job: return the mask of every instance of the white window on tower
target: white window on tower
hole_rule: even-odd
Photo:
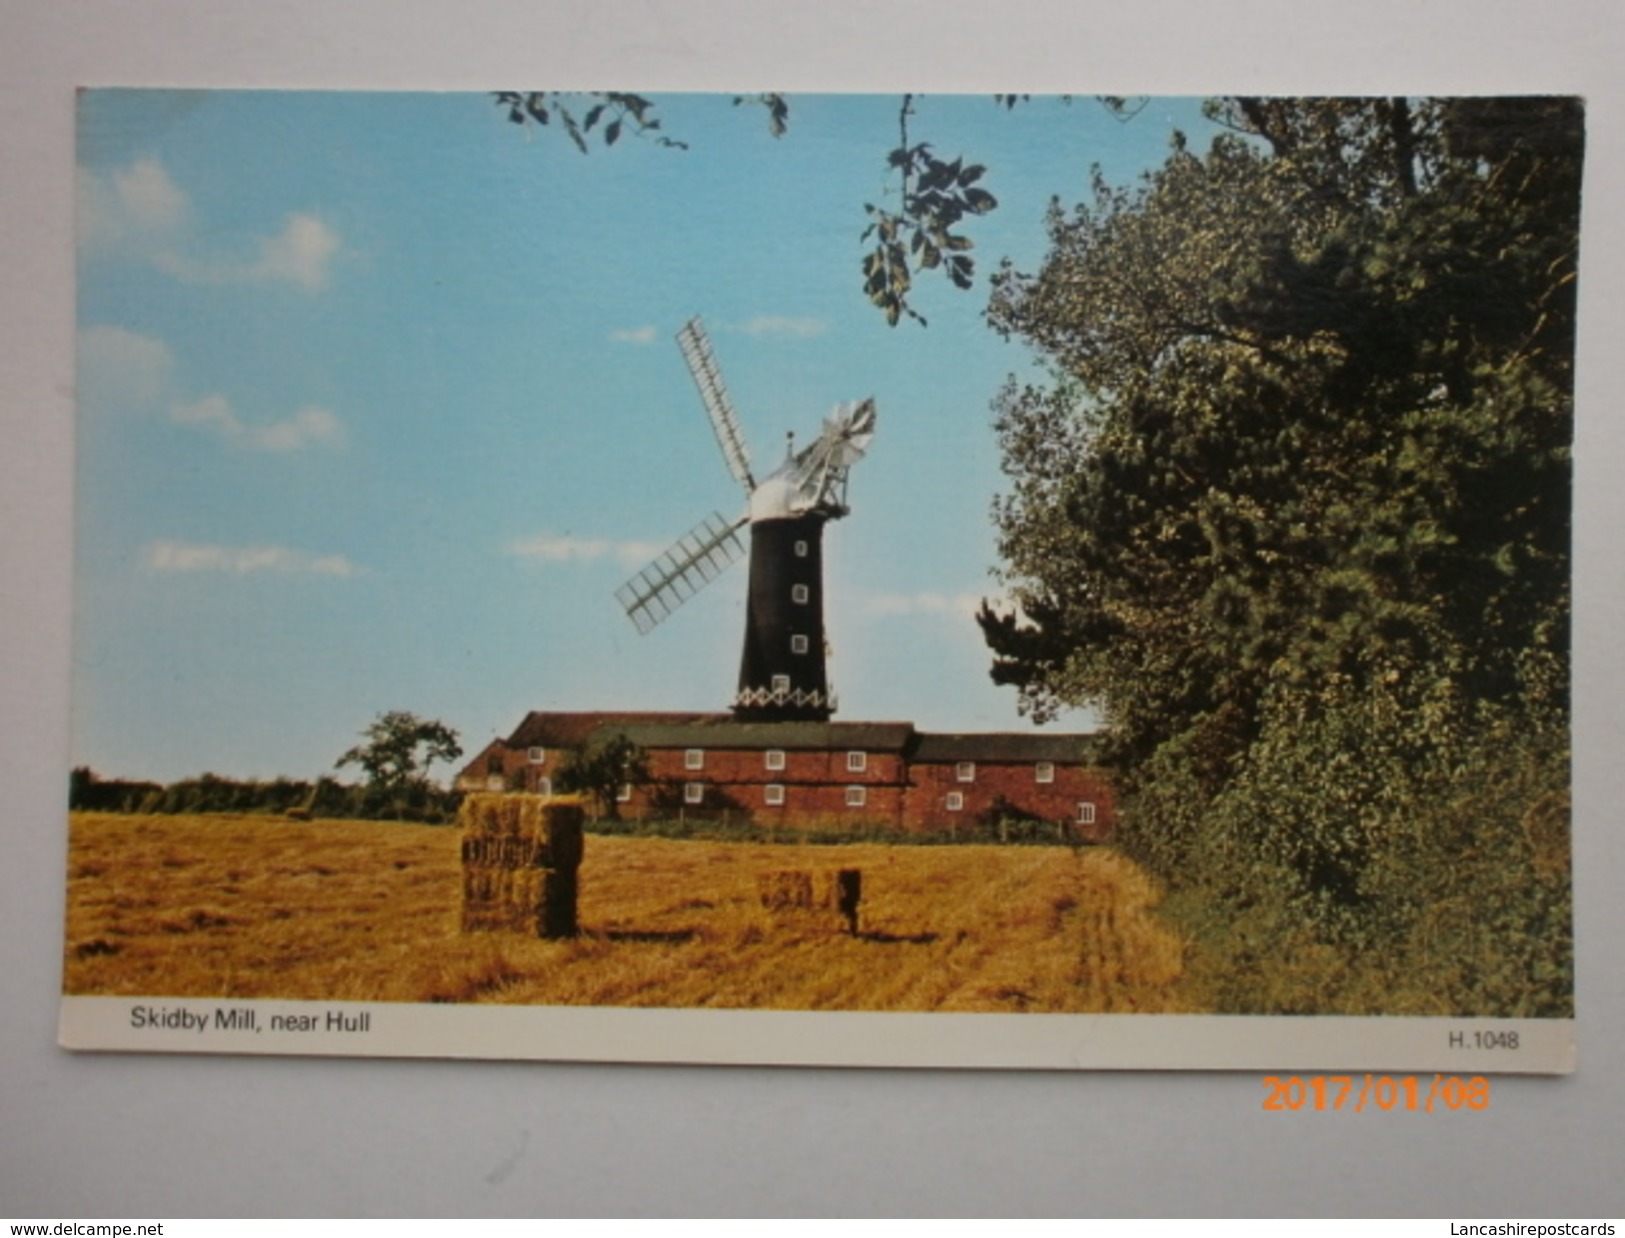
[[[866,803],[866,794],[867,788],[863,786],[847,786],[845,793],[845,803],[847,807],[863,807]]]
[[[764,788],[764,803],[768,806],[782,806],[785,802],[785,787],[781,784],[767,784]]]
[[[1091,825],[1095,823],[1096,817],[1096,806],[1093,802],[1081,801],[1077,803],[1077,823],[1083,825]]]
[[[956,780],[960,782],[974,782],[976,773],[975,762],[966,761],[957,763],[956,770]]]
[[[1050,762],[1038,762],[1035,768],[1035,779],[1037,783],[1044,784],[1053,783],[1055,774],[1055,765]]]
[[[964,803],[963,793],[956,791],[947,793],[946,802],[947,811],[956,812],[962,811]]]
[[[791,639],[791,650],[793,654],[807,654],[809,647],[809,641],[807,636],[802,634],[792,634]]]
[[[687,782],[684,787],[684,803],[690,805],[698,805],[703,803],[705,794],[705,784],[698,782]]]
[[[798,604],[805,604],[809,601],[810,593],[808,586],[804,584],[794,584],[791,591],[792,601]]]
[[[768,750],[765,754],[765,769],[772,771],[783,771],[786,767],[786,758],[784,750]]]
[[[790,690],[790,676],[782,674],[778,674],[771,677],[771,689],[774,694],[787,694]]]
[[[704,749],[686,749],[684,757],[684,768],[688,770],[699,770],[704,768]]]
[[[807,541],[803,540],[797,540],[794,544],[794,553],[797,557],[806,558],[809,552],[809,545]]]
[[[867,767],[867,753],[862,751],[849,751],[847,754],[846,767],[849,772],[865,772]]]

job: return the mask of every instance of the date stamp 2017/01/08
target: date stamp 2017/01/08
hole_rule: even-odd
[[[1430,1078],[1365,1074],[1360,1076],[1263,1076],[1266,1094],[1262,1107],[1267,1112],[1293,1112],[1302,1110],[1363,1112],[1367,1110],[1427,1112],[1489,1109],[1490,1099],[1490,1079],[1479,1075],[1466,1078],[1436,1074]]]

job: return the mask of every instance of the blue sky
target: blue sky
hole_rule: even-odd
[[[1037,373],[1026,349],[997,339],[982,320],[987,274],[1002,256],[1029,270],[1044,256],[1043,215],[1052,195],[1079,201],[1094,163],[1119,183],[1162,161],[1174,126],[1207,144],[1196,101],[1155,101],[1125,124],[1092,101],[1039,99],[1008,112],[986,97],[920,97],[910,136],[983,164],[1000,209],[973,224],[979,283],[972,294],[924,283],[915,302],[931,325],[889,328],[859,293],[863,203],[886,201],[885,152],[896,142],[899,96],[792,96],[789,135],[770,137],[763,112],[719,95],[656,96],[665,131],[690,145],[680,152],[628,137],[583,157],[556,130],[520,130],[482,95],[120,90],[83,93],[79,113],[79,421],[73,761],[114,777],[319,775],[378,712],[407,708],[457,727],[470,753],[533,708],[723,709],[733,691],[743,617],[744,566],[738,566],[641,638],[612,599],[620,582],[709,512],[743,510],[672,337],[689,315],[703,316],[757,462],[776,459],[790,430],[804,441],[837,401],[874,396],[880,422],[871,453],[851,474],[851,515],[826,533],[830,674],[846,720],[907,719],[935,730],[1025,729],[1011,690],[994,688],[972,612],[976,599],[1000,594],[989,503],[1003,487],[988,403],[1008,375]]]

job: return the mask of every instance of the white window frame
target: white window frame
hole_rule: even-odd
[[[867,787],[860,785],[850,785],[845,788],[845,806],[851,808],[860,808],[866,806]]]
[[[687,782],[684,786],[684,805],[698,805],[703,804],[705,796],[705,782]]]
[[[1053,762],[1038,762],[1035,767],[1035,781],[1040,784],[1049,784],[1054,782],[1055,776],[1055,766]]]
[[[616,803],[627,803],[631,801],[633,796],[633,788],[631,783],[623,783],[617,788],[616,797]]]
[[[793,603],[800,604],[807,604],[810,599],[810,592],[809,587],[805,584],[798,583],[792,585],[791,596]]]
[[[684,769],[692,771],[703,770],[705,753],[703,749],[691,748],[685,750],[684,759]]]
[[[848,772],[867,772],[867,752],[859,750],[847,751],[846,762],[846,768]]]
[[[764,784],[764,805],[772,807],[782,806],[785,802],[785,789],[784,784]]]
[[[791,688],[791,676],[783,674],[779,674],[771,676],[771,691],[775,694],[783,693],[788,694]]]
[[[1091,801],[1078,801],[1077,807],[1076,823],[1082,825],[1093,825],[1096,821],[1096,804]]]
[[[964,797],[962,792],[956,791],[947,792],[946,801],[946,810],[950,812],[959,812],[963,810],[964,804]]]
[[[528,749],[527,756],[528,762],[532,764],[540,764],[545,763],[546,757],[546,751],[544,747],[538,746],[533,746]]]
[[[784,750],[773,749],[765,751],[764,758],[764,769],[771,771],[783,771],[786,767],[786,755]]]
[[[792,634],[790,639],[791,645],[791,653],[799,655],[806,654],[810,648],[808,635],[803,634]]]
[[[961,761],[956,764],[956,781],[964,783],[974,783],[976,775],[976,766],[974,761]]]
[[[805,540],[797,539],[794,544],[794,553],[796,557],[803,558],[807,557],[809,550],[809,543]]]

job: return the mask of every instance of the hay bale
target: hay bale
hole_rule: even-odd
[[[861,869],[840,869],[817,874],[806,870],[784,870],[760,873],[757,880],[759,903],[771,916],[804,915],[816,920],[827,918],[831,912],[840,916],[848,933],[856,934],[862,884]]]
[[[758,895],[762,907],[771,912],[799,909],[810,909],[814,906],[812,873],[795,869],[762,873],[758,875]]]
[[[858,931],[858,913],[862,892],[862,875],[859,869],[843,869],[830,872],[827,897],[830,905],[836,909],[845,922],[849,934],[856,935]]]
[[[459,812],[463,874],[462,931],[511,931],[552,938],[576,935],[577,871],[582,858],[585,809],[579,797],[543,798],[524,794],[484,793],[467,795]]]

